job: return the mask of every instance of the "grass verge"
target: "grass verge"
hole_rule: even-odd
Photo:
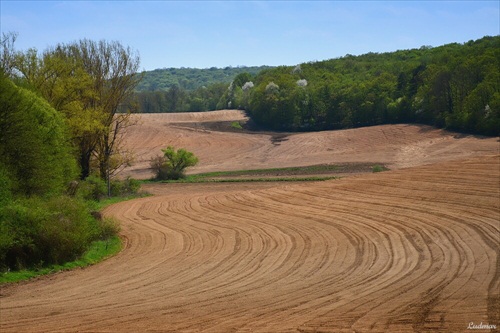
[[[167,180],[159,181],[155,180],[145,181],[146,182],[177,183],[181,183],[234,182],[274,182],[323,181],[339,178],[330,174],[339,171],[341,167],[334,165],[316,165],[314,166],[278,168],[229,171],[214,172],[189,175],[184,178],[177,180]],[[326,176],[317,175],[322,173]]]
[[[102,199],[98,201],[90,201],[88,202],[88,206],[91,211],[100,211],[109,206],[116,203],[129,200],[145,197],[150,196],[150,194],[142,192],[140,192],[140,193],[127,196],[122,196],[106,198]]]
[[[58,265],[52,265],[45,267],[16,271],[0,272],[0,285],[7,283],[19,282],[40,276],[52,274],[57,272],[86,267],[100,262],[120,252],[122,248],[122,243],[120,238],[116,235],[106,240],[102,240],[94,241],[86,252],[79,258],[73,261]],[[99,201],[88,201],[87,204],[91,211],[99,211],[112,204],[150,195],[146,193],[140,193],[134,195],[106,198]]]
[[[122,248],[122,244],[121,240],[118,236],[114,236],[107,240],[96,241],[92,243],[90,247],[82,257],[74,261],[59,265],[54,265],[37,269],[7,272],[0,274],[0,284],[17,282],[44,275],[52,274],[57,272],[86,267],[97,263],[118,253]]]
[[[204,177],[200,177],[199,175],[194,175],[178,180],[171,180],[159,181],[162,183],[223,183],[252,182],[290,182],[313,181],[322,181],[336,179],[339,177],[331,176],[327,176],[323,177],[319,176],[301,177],[277,177],[243,178],[226,178],[212,179]]]
[[[386,167],[382,165],[377,165],[379,164],[372,166],[372,172],[375,173],[380,172],[387,171],[390,170]]]

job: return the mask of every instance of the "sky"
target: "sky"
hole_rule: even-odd
[[[37,49],[41,51],[61,43],[68,43],[83,39],[116,41],[137,51],[141,60],[141,70],[152,70],[160,68],[181,67],[202,68],[235,66],[288,65],[338,58],[347,54],[358,55],[370,52],[392,52],[398,50],[465,42],[488,36],[500,35],[500,1],[322,1],[40,1],[0,0],[0,29],[2,33],[14,32],[18,34],[15,46],[17,50]]]

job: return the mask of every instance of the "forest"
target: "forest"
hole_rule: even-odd
[[[256,75],[262,70],[272,68],[268,66],[262,66],[258,67],[232,67],[218,68],[214,67],[206,69],[186,68],[169,68],[143,72],[141,80],[135,89],[135,92],[131,99],[137,106],[138,112],[145,113],[150,113],[200,111],[210,111],[227,107],[227,105],[219,103],[222,96],[231,82],[239,75],[244,73],[247,74]]]
[[[14,45],[16,34],[11,33],[2,35],[0,53],[0,272],[13,270],[36,269],[52,265],[58,265],[77,259],[96,242],[108,241],[116,235],[118,228],[114,222],[102,217],[94,209],[96,203],[105,197],[135,194],[139,188],[139,183],[134,179],[118,180],[112,179],[114,173],[127,163],[128,155],[121,147],[122,130],[130,124],[129,113],[117,114],[119,107],[132,93],[140,78],[137,74],[139,58],[134,51],[116,42],[82,40],[67,44],[60,44],[40,52],[36,50],[16,51]]]
[[[175,86],[186,91],[193,91],[204,86],[206,87],[215,83],[224,83],[229,84],[238,74],[247,73],[254,75],[264,69],[272,68],[269,66],[241,66],[235,67],[230,66],[222,68],[213,67],[204,69],[192,68],[166,68],[143,72],[143,78],[136,87],[135,90],[139,92],[146,91],[165,91]]]
[[[359,56],[347,55],[341,58],[318,62],[301,64],[295,67],[281,67],[261,72],[252,81],[253,87],[247,90],[244,86],[234,85],[229,88],[226,98],[247,111],[254,121],[266,127],[278,130],[326,130],[395,123],[422,123],[457,131],[489,135],[498,135],[500,130],[500,37],[486,37],[462,44],[455,43],[437,47],[424,47],[381,54],[371,53]]]
[[[167,89],[137,93],[133,96],[138,112],[168,112],[201,111],[231,108],[245,109],[251,118],[262,127],[275,130],[302,131],[340,129],[392,123],[422,123],[461,132],[490,135],[499,135],[500,127],[500,36],[483,38],[461,44],[453,43],[436,47],[424,46],[419,48],[385,53],[370,53],[358,56],[349,55],[339,58],[290,66],[262,68],[256,73],[245,72],[237,73],[230,83],[218,82],[202,86],[192,90],[187,90],[176,84]]]

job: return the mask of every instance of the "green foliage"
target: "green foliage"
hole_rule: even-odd
[[[117,235],[105,240],[100,240],[92,242],[89,248],[81,257],[74,261],[67,262],[61,265],[49,265],[45,267],[36,269],[4,272],[0,274],[0,284],[16,282],[29,279],[35,277],[72,269],[79,267],[84,267],[95,264],[109,257],[118,253],[122,247],[121,240]]]
[[[383,172],[381,171],[386,171],[389,170],[385,167],[381,165],[374,165],[372,168],[372,172],[374,173]]]
[[[0,151],[3,179],[6,175],[10,178],[11,190],[13,194],[31,196],[35,195],[48,196],[62,192],[68,182],[76,176],[76,164],[69,145],[67,131],[62,115],[56,111],[44,100],[31,92],[16,86],[8,80],[2,77],[0,81],[1,92],[0,97]]]
[[[13,70],[3,70],[0,79],[0,270],[30,268],[62,263],[80,257],[94,240],[112,237],[119,229],[115,222],[107,219],[96,219],[90,213],[90,205],[83,200],[99,200],[107,193],[106,182],[96,177],[91,177],[80,184],[74,180],[78,174],[75,156],[89,160],[93,153],[100,167],[116,158],[113,148],[118,146],[119,129],[127,124],[126,115],[115,115],[118,106],[129,93],[138,79],[132,75],[138,63],[138,57],[133,58],[129,50],[116,43],[95,43],[84,40],[80,44],[62,45],[47,51],[40,57],[34,49],[2,60],[2,68],[8,65],[24,76],[15,78],[16,82],[27,88],[20,88],[3,75],[13,74]],[[140,183],[132,179],[111,182],[113,193],[119,195],[129,195],[138,191]],[[102,151],[107,153],[102,159]],[[72,196],[65,196],[65,191]]]
[[[119,233],[120,229],[120,227],[117,221],[111,218],[103,218],[103,219],[99,221],[100,226],[99,231],[100,231],[99,235],[99,239],[102,240],[106,240],[111,238]]]
[[[5,205],[11,201],[12,201],[11,185],[11,181],[7,171],[5,167],[0,163],[0,207]]]
[[[130,195],[137,194],[139,190],[141,185],[139,181],[135,179],[128,177],[126,179],[122,180],[113,179],[110,184],[111,190],[111,196],[117,197]]]
[[[347,128],[399,122],[419,122],[465,132],[492,135],[500,135],[500,71],[500,37],[485,37],[465,44],[450,44],[434,48],[429,47],[378,54],[370,53],[359,56],[346,55],[345,57],[291,67],[283,66],[262,71],[254,77],[255,87],[249,91],[248,103],[237,103],[244,107],[255,122],[264,127],[279,130],[302,131]]]
[[[79,182],[78,186],[77,195],[83,199],[87,201],[99,201],[106,196],[108,192],[107,189],[107,185],[105,181],[95,175],[91,175],[84,180]]]
[[[166,91],[175,86],[185,91],[194,91],[200,88],[209,86],[218,83],[224,83],[225,87],[238,77],[245,81],[240,84],[241,87],[248,80],[244,79],[246,75],[255,75],[265,69],[272,68],[268,66],[260,66],[244,67],[232,67],[218,68],[214,67],[205,69],[187,68],[166,68],[143,72],[143,78],[136,88],[136,92],[149,91]],[[241,74],[244,76],[239,76]]]
[[[235,68],[229,67],[222,69],[215,68],[203,69],[182,68],[178,69],[173,68],[157,70],[143,73],[144,77],[137,87],[135,95],[131,99],[137,106],[137,111],[143,113],[183,112],[190,111],[195,112],[231,108],[245,108],[247,104],[249,91],[245,91],[242,87],[261,71],[272,67],[264,66],[258,67],[239,67]]]
[[[186,177],[185,176],[184,172],[187,167],[195,166],[198,162],[198,158],[193,153],[181,148],[177,150],[172,146],[168,146],[166,149],[162,149],[163,154],[165,155],[156,157],[151,160],[151,166],[156,175],[156,179],[162,180],[166,180],[170,179],[174,180]]]
[[[87,201],[94,201],[98,202],[108,196],[108,192],[107,183],[99,177],[91,175],[84,180],[78,183],[77,196]],[[110,193],[112,197],[123,197],[137,194],[141,185],[139,181],[128,176],[125,180],[113,179],[110,182]]]
[[[140,58],[128,47],[123,47],[119,42],[95,41],[84,39],[70,44],[60,44],[53,48],[48,48],[41,54],[35,49],[17,53],[15,59],[15,69],[20,76],[16,79],[47,100],[50,105],[65,116],[80,169],[81,179],[85,179],[91,172],[92,159],[97,161],[101,178],[107,179],[110,164],[120,161],[127,163],[126,159],[116,157],[122,152],[117,148],[120,144],[121,130],[128,125],[128,115],[133,106],[125,101],[131,96],[136,85],[142,78],[137,73]]]
[[[231,127],[235,129],[243,129],[243,128],[240,123],[241,122],[234,121],[236,122],[232,122],[231,125]]]
[[[84,203],[78,200],[67,197],[56,197],[49,199],[32,198],[28,199],[19,199],[4,206],[0,211],[0,227],[3,235],[0,239],[0,268],[20,269],[35,265],[56,264],[75,259],[85,251],[92,240],[96,239],[101,232],[99,226],[95,220],[91,218]]]

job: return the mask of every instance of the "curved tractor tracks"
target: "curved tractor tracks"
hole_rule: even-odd
[[[438,332],[465,332],[470,322],[499,325],[500,159],[499,155],[480,157],[376,174],[362,175],[327,182],[286,185],[254,184],[208,184],[196,187],[154,187],[155,196],[113,205],[104,212],[121,220],[125,248],[119,255],[93,267],[4,288],[0,300],[0,332],[9,332]]]

